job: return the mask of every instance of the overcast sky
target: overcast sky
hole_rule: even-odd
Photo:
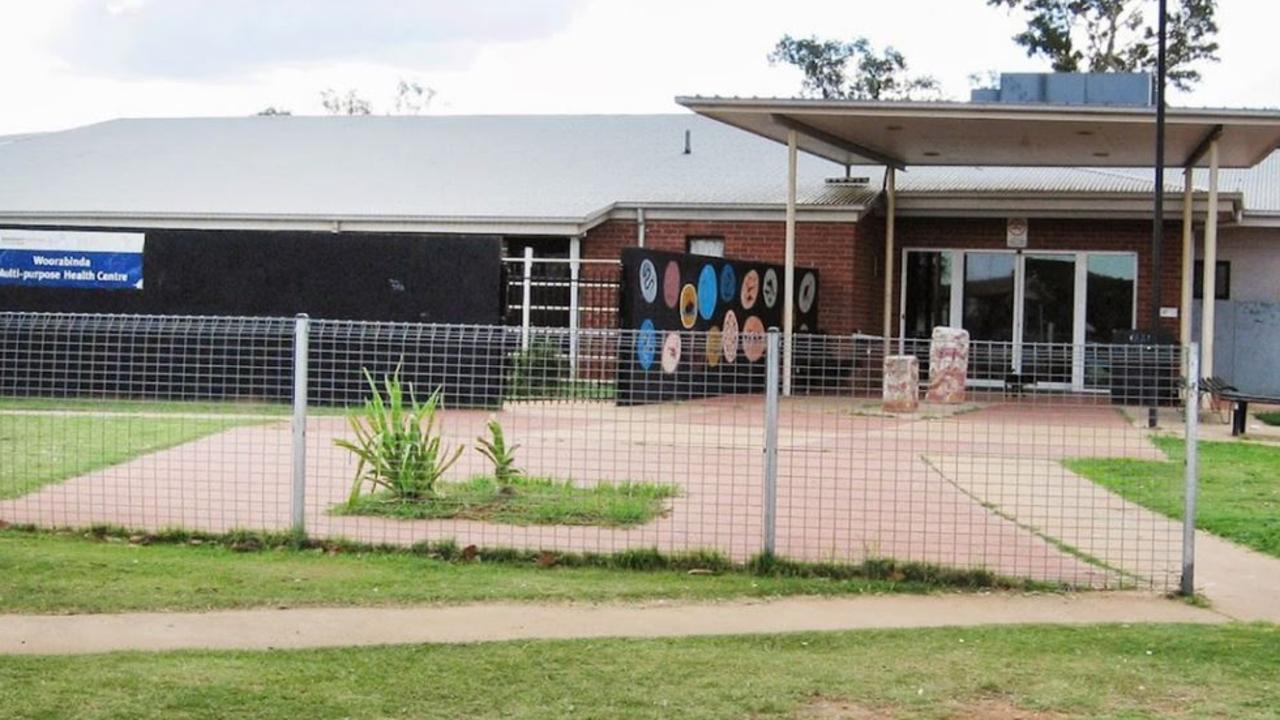
[[[1009,39],[1020,27],[1020,20],[979,0],[290,0],[0,0],[0,134],[71,127],[116,117],[249,115],[271,104],[301,114],[320,114],[319,91],[355,89],[380,111],[390,111],[397,79],[416,80],[438,92],[431,113],[503,113],[668,112],[678,110],[671,98],[680,94],[788,96],[797,93],[800,75],[790,68],[770,67],[765,56],[782,33],[844,38],[866,35],[878,46],[890,44],[904,51],[914,71],[938,76],[948,97],[967,100],[970,73],[992,70],[1047,70],[1045,61],[1031,60]],[[1280,107],[1279,1],[1273,0],[1219,0],[1221,63],[1204,65],[1204,82],[1192,94],[1170,93],[1175,105]]]

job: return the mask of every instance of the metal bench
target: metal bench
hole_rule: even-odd
[[[1232,435],[1237,436],[1245,434],[1249,402],[1273,404],[1280,404],[1280,397],[1267,396],[1242,392],[1222,378],[1216,376],[1203,379],[1201,383],[1201,389],[1212,397],[1230,403],[1232,407],[1231,415]]]

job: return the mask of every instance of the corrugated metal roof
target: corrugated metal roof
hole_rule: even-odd
[[[1107,170],[1083,168],[979,167],[920,167],[899,175],[898,186],[903,193],[1050,193],[1151,193],[1153,181]],[[1166,182],[1167,189],[1178,190],[1180,186]]]
[[[691,114],[634,116],[276,117],[118,120],[46,135],[0,147],[0,212],[59,212],[164,214],[536,218],[581,219],[617,203],[779,204],[785,201],[786,150],[777,144]],[[801,197],[825,197],[823,180],[844,168],[808,155],[800,159]],[[684,155],[685,131],[690,131],[692,152]]]
[[[692,113],[660,115],[349,117],[276,117],[118,120],[60,132],[0,138],[0,214],[66,213],[136,215],[468,218],[581,221],[616,205],[634,204],[775,206],[785,203],[785,147]],[[897,178],[902,193],[1024,193],[1145,194],[1151,192],[1151,170],[1122,168],[912,167]],[[799,202],[821,207],[860,206],[874,202],[884,180],[882,167],[855,167],[851,174],[871,180],[863,186],[823,182],[844,175],[845,167],[801,154]],[[1248,212],[1280,213],[1280,152],[1252,170],[1223,170],[1222,189],[1242,192]],[[1181,175],[1175,171],[1166,178],[1169,191],[1181,190]],[[692,152],[684,155],[685,132],[690,131]],[[1208,179],[1197,171],[1196,184],[1203,189]]]

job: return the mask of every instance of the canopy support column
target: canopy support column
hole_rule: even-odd
[[[1209,175],[1208,205],[1204,231],[1203,278],[1201,340],[1200,344],[1202,356],[1200,365],[1202,377],[1212,377],[1214,373],[1214,351],[1217,245],[1219,161],[1219,141],[1215,138],[1209,145],[1209,158],[1210,162]]]
[[[884,283],[883,310],[883,333],[886,357],[891,354],[892,322],[894,289],[895,263],[896,171],[893,167],[886,168],[885,187],[886,199]]]
[[[787,193],[785,224],[785,257],[783,297],[783,331],[782,388],[784,396],[791,396],[793,354],[795,249],[796,241],[797,165],[797,131],[792,129],[787,132],[788,160]]]
[[[1195,253],[1193,228],[1194,212],[1193,167],[1187,166],[1184,170],[1184,185],[1182,203],[1182,231],[1180,303],[1179,344],[1184,348],[1188,348],[1192,340],[1193,290],[1194,258]]]

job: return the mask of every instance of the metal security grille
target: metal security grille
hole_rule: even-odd
[[[535,258],[530,250],[525,257],[503,259],[506,276],[505,324],[523,327],[593,328],[597,329],[618,327],[619,296],[621,291],[620,264],[617,260],[603,260],[548,258]]]
[[[1194,352],[1156,345],[1027,346],[971,343],[968,388],[961,403],[924,403],[913,412],[887,413],[882,402],[885,352],[918,357],[922,396],[928,387],[929,342],[853,336],[794,337],[791,395],[783,396],[780,337],[770,332],[758,361],[713,333],[679,333],[670,342],[678,362],[641,371],[636,352],[648,339],[621,329],[495,327],[265,318],[206,318],[0,313],[0,521],[50,527],[110,524],[142,533],[175,527],[206,531],[299,529],[314,537],[406,545],[427,541],[565,553],[603,553],[652,548],[671,553],[714,552],[742,563],[763,552],[799,561],[916,563],[920,567],[979,569],[1003,576],[1083,587],[1175,587],[1184,575],[1184,525],[1124,497],[1124,488],[1095,481],[1089,468],[1098,461],[1166,462],[1169,447],[1183,447],[1194,479],[1196,413],[1182,412],[1194,396]],[[341,442],[355,442],[369,400],[394,376],[420,405],[438,390],[442,407],[432,428],[442,457],[461,454],[435,483],[405,502],[366,484],[352,501],[359,458]],[[498,422],[521,474],[508,488],[496,485],[494,464],[475,448]],[[1145,489],[1178,508],[1188,499],[1181,479]],[[1023,372],[1015,376],[1003,370],[1017,352]],[[1150,407],[1159,407],[1160,428],[1147,428]]]

